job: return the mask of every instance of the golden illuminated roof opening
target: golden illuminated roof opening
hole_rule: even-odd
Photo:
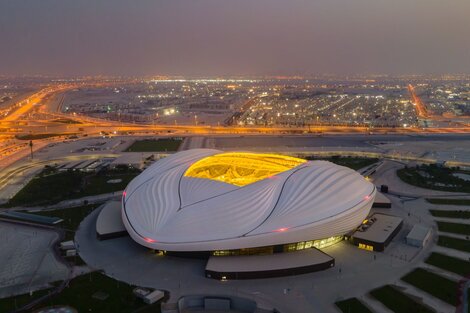
[[[191,165],[183,176],[189,177],[211,179],[238,186],[244,186],[291,169],[308,161],[302,159],[288,156],[272,154],[267,154],[245,153],[236,152],[234,153],[223,153],[207,157],[200,160]]]

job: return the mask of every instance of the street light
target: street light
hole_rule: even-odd
[[[33,160],[33,143],[31,139],[29,143],[30,148],[31,160]]]

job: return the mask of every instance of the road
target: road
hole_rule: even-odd
[[[13,111],[0,121],[1,125],[7,125],[12,122],[17,121],[34,108],[34,106],[39,105],[44,98],[53,94],[59,92],[76,87],[76,85],[68,84],[61,84],[59,85],[46,87],[35,93],[23,100],[14,104],[13,107],[17,107],[17,109]]]
[[[417,114],[419,118],[424,118],[428,117],[428,113],[426,107],[422,101],[421,101],[420,97],[416,95],[415,89],[410,83],[408,86],[408,89],[410,93],[412,99],[412,103],[415,105]]]

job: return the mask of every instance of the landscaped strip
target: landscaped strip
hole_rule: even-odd
[[[372,311],[359,300],[356,298],[350,298],[345,300],[339,301],[335,303],[342,312],[347,313],[372,313]]]
[[[433,252],[430,256],[425,262],[434,266],[438,267],[447,271],[452,272],[458,274],[462,276],[466,276],[470,274],[470,262],[460,259],[442,254]]]
[[[176,152],[183,141],[183,138],[162,138],[158,139],[147,139],[135,141],[125,152]]]
[[[449,218],[466,219],[470,219],[470,210],[430,210],[430,213],[435,217]]]
[[[457,305],[458,297],[458,283],[424,269],[418,268],[401,278],[402,280],[447,303],[453,305]]]
[[[406,183],[423,188],[437,190],[456,192],[463,192],[467,193],[470,192],[470,182],[459,177],[455,176],[455,174],[463,173],[467,173],[457,169],[453,169],[432,164],[428,165],[424,164],[422,165],[418,165],[414,167],[407,167],[397,170],[397,176]]]
[[[427,198],[426,200],[431,203],[434,204],[454,205],[457,205],[470,206],[470,199],[455,199],[435,198]]]
[[[423,304],[418,302],[414,299],[408,295],[400,291],[396,288],[392,286],[389,285],[376,289],[370,292],[372,296],[383,304],[392,311],[398,313],[410,312],[417,313],[435,313],[435,311]]]
[[[447,236],[439,236],[438,241],[438,245],[448,248],[454,249],[466,252],[470,252],[470,240],[460,239]]]
[[[43,216],[56,217],[63,219],[63,221],[58,225],[65,230],[65,240],[72,240],[79,225],[83,220],[87,216],[95,209],[101,205],[99,204],[90,204],[92,205],[87,205],[62,209],[54,209],[56,210],[41,211],[32,213]]]
[[[444,232],[459,234],[464,235],[470,235],[470,224],[453,223],[447,222],[443,222],[437,221],[438,230]]]
[[[61,172],[55,168],[45,168],[42,172],[37,175],[12,198],[3,206],[34,206],[54,204],[61,201],[96,195],[124,190],[130,181],[140,173],[141,170],[124,168],[110,170],[110,169],[103,170],[98,173],[88,173],[70,170]],[[110,180],[116,180],[119,179],[119,183],[109,183]]]
[[[67,305],[72,307],[79,312],[110,312],[117,313],[140,312],[138,313],[151,312],[156,313],[160,312],[160,302],[150,305],[145,304],[142,300],[137,298],[132,292],[133,287],[125,283],[117,281],[98,272],[95,272],[74,278],[67,287],[58,294],[53,296],[42,303],[38,307],[61,305]],[[22,306],[30,300],[34,299],[28,295],[13,297],[0,300],[0,312],[8,312],[15,308],[15,304],[20,298]],[[47,293],[47,291],[42,291],[41,294]]]
[[[0,299],[0,312],[14,312],[19,309],[28,304],[48,294],[53,291],[50,289],[45,289],[43,290],[39,290],[34,292],[16,296],[5,298]]]
[[[17,135],[16,138],[20,140],[35,140],[44,139],[52,137],[62,136],[69,135],[75,135],[75,133],[71,134],[55,133],[44,133],[42,134],[31,134],[21,135]]]

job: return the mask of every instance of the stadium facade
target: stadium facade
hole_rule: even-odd
[[[129,234],[137,243],[152,249],[182,254],[187,253],[209,252],[213,255],[262,254],[308,249],[312,247],[321,248],[339,241],[345,235],[362,223],[369,213],[376,193],[375,186],[353,170],[325,161],[309,161],[284,155],[235,152],[226,152],[210,149],[195,149],[177,153],[158,161],[133,180],[127,187],[122,197],[122,219]]]

